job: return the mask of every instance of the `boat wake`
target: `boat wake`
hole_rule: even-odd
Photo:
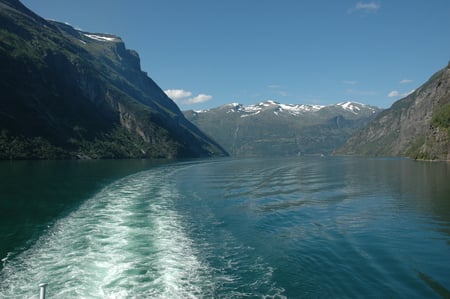
[[[0,275],[0,298],[33,298],[38,296],[38,283],[43,282],[48,283],[47,293],[49,297],[62,298],[185,298],[214,297],[221,292],[218,288],[239,282],[234,273],[215,268],[208,260],[208,257],[215,258],[215,248],[208,248],[211,244],[206,241],[193,240],[190,235],[188,222],[176,209],[174,203],[182,197],[172,181],[176,168],[164,167],[141,172],[119,180],[106,187],[66,217],[60,219],[29,249],[4,262],[4,267]],[[238,253],[231,253],[226,262],[230,267],[234,264],[233,257],[237,260],[241,258]]]
[[[79,209],[56,223],[33,247],[14,258],[6,261],[1,276],[0,298],[28,298],[36,293],[38,282],[49,282],[48,293],[50,297],[93,297],[110,298],[137,297],[186,298],[199,296],[214,286],[204,282],[210,281],[207,266],[197,259],[196,254],[191,245],[192,241],[186,235],[176,212],[170,209],[171,201],[177,197],[176,190],[170,188],[169,184],[162,182],[167,173],[156,170],[139,173],[115,182],[84,203]]]

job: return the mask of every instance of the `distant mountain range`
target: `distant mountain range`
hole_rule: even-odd
[[[175,103],[141,70],[138,53],[127,49],[119,37],[107,34],[83,32],[61,23],[46,20],[33,13],[17,0],[0,0],[0,159],[106,158],[164,158],[222,156],[227,154],[222,148],[186,119]]]
[[[338,104],[324,106],[320,105],[284,104],[273,101],[267,101],[254,105],[245,105],[234,103],[208,110],[196,111],[190,110],[184,112],[185,117],[218,142],[233,156],[287,156],[309,154],[330,154],[344,144],[349,137],[375,117],[382,110],[376,107],[353,102],[343,102]]]
[[[408,96],[396,102],[389,108],[378,114],[370,124],[350,138],[346,144],[337,152],[341,154],[380,156],[408,156],[415,159],[436,160],[450,160],[450,62],[446,67],[436,73],[425,83]]]

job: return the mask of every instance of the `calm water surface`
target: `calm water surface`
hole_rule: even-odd
[[[424,163],[401,159],[386,159],[301,157],[273,159],[223,159],[155,165],[142,161],[6,162],[0,165],[1,234],[0,239],[0,298],[38,298],[38,283],[48,282],[48,298],[362,298],[450,298],[450,165],[446,163]]]

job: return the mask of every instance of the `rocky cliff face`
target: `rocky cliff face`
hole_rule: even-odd
[[[307,154],[330,154],[344,143],[351,134],[371,120],[380,110],[379,108],[352,102],[344,102],[334,105],[323,106],[319,105],[283,104],[272,101],[266,101],[258,104],[245,106],[237,103],[230,104],[204,111],[184,111],[185,116],[196,125],[215,139],[232,155],[237,156],[289,156]]]
[[[132,157],[163,158],[226,155],[225,151],[186,119],[176,105],[140,68],[140,60],[136,51],[126,49],[124,42],[118,37],[107,34],[82,32],[62,23],[44,20],[15,0],[0,0],[0,90],[2,94],[0,102],[0,158],[119,158]]]
[[[397,156],[408,156],[418,159],[427,159],[450,160],[450,64],[432,76],[429,80],[410,95],[394,103],[392,107],[382,112],[366,127],[353,136],[338,153],[346,154]]]

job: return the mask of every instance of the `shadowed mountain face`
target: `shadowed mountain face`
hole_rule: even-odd
[[[82,32],[62,23],[44,20],[29,10],[17,0],[0,0],[0,87],[2,94],[0,101],[0,159],[59,158],[159,158],[222,156],[227,153],[185,118],[174,102],[141,70],[139,56],[135,51],[128,50],[119,37],[107,34]]]
[[[408,156],[416,159],[437,160],[450,160],[450,65],[434,74],[428,81],[406,97],[396,102],[388,109],[382,112],[365,128],[356,134],[340,149],[338,153],[349,154],[387,156]]]
[[[378,108],[358,103],[344,102],[334,105],[323,106],[317,105],[298,105],[282,104],[272,101],[268,101],[253,105],[245,106],[235,103],[204,111],[184,111],[185,116],[210,136],[219,142],[233,156],[288,156],[306,154],[330,154],[344,143],[350,135],[363,126],[379,112]]]

